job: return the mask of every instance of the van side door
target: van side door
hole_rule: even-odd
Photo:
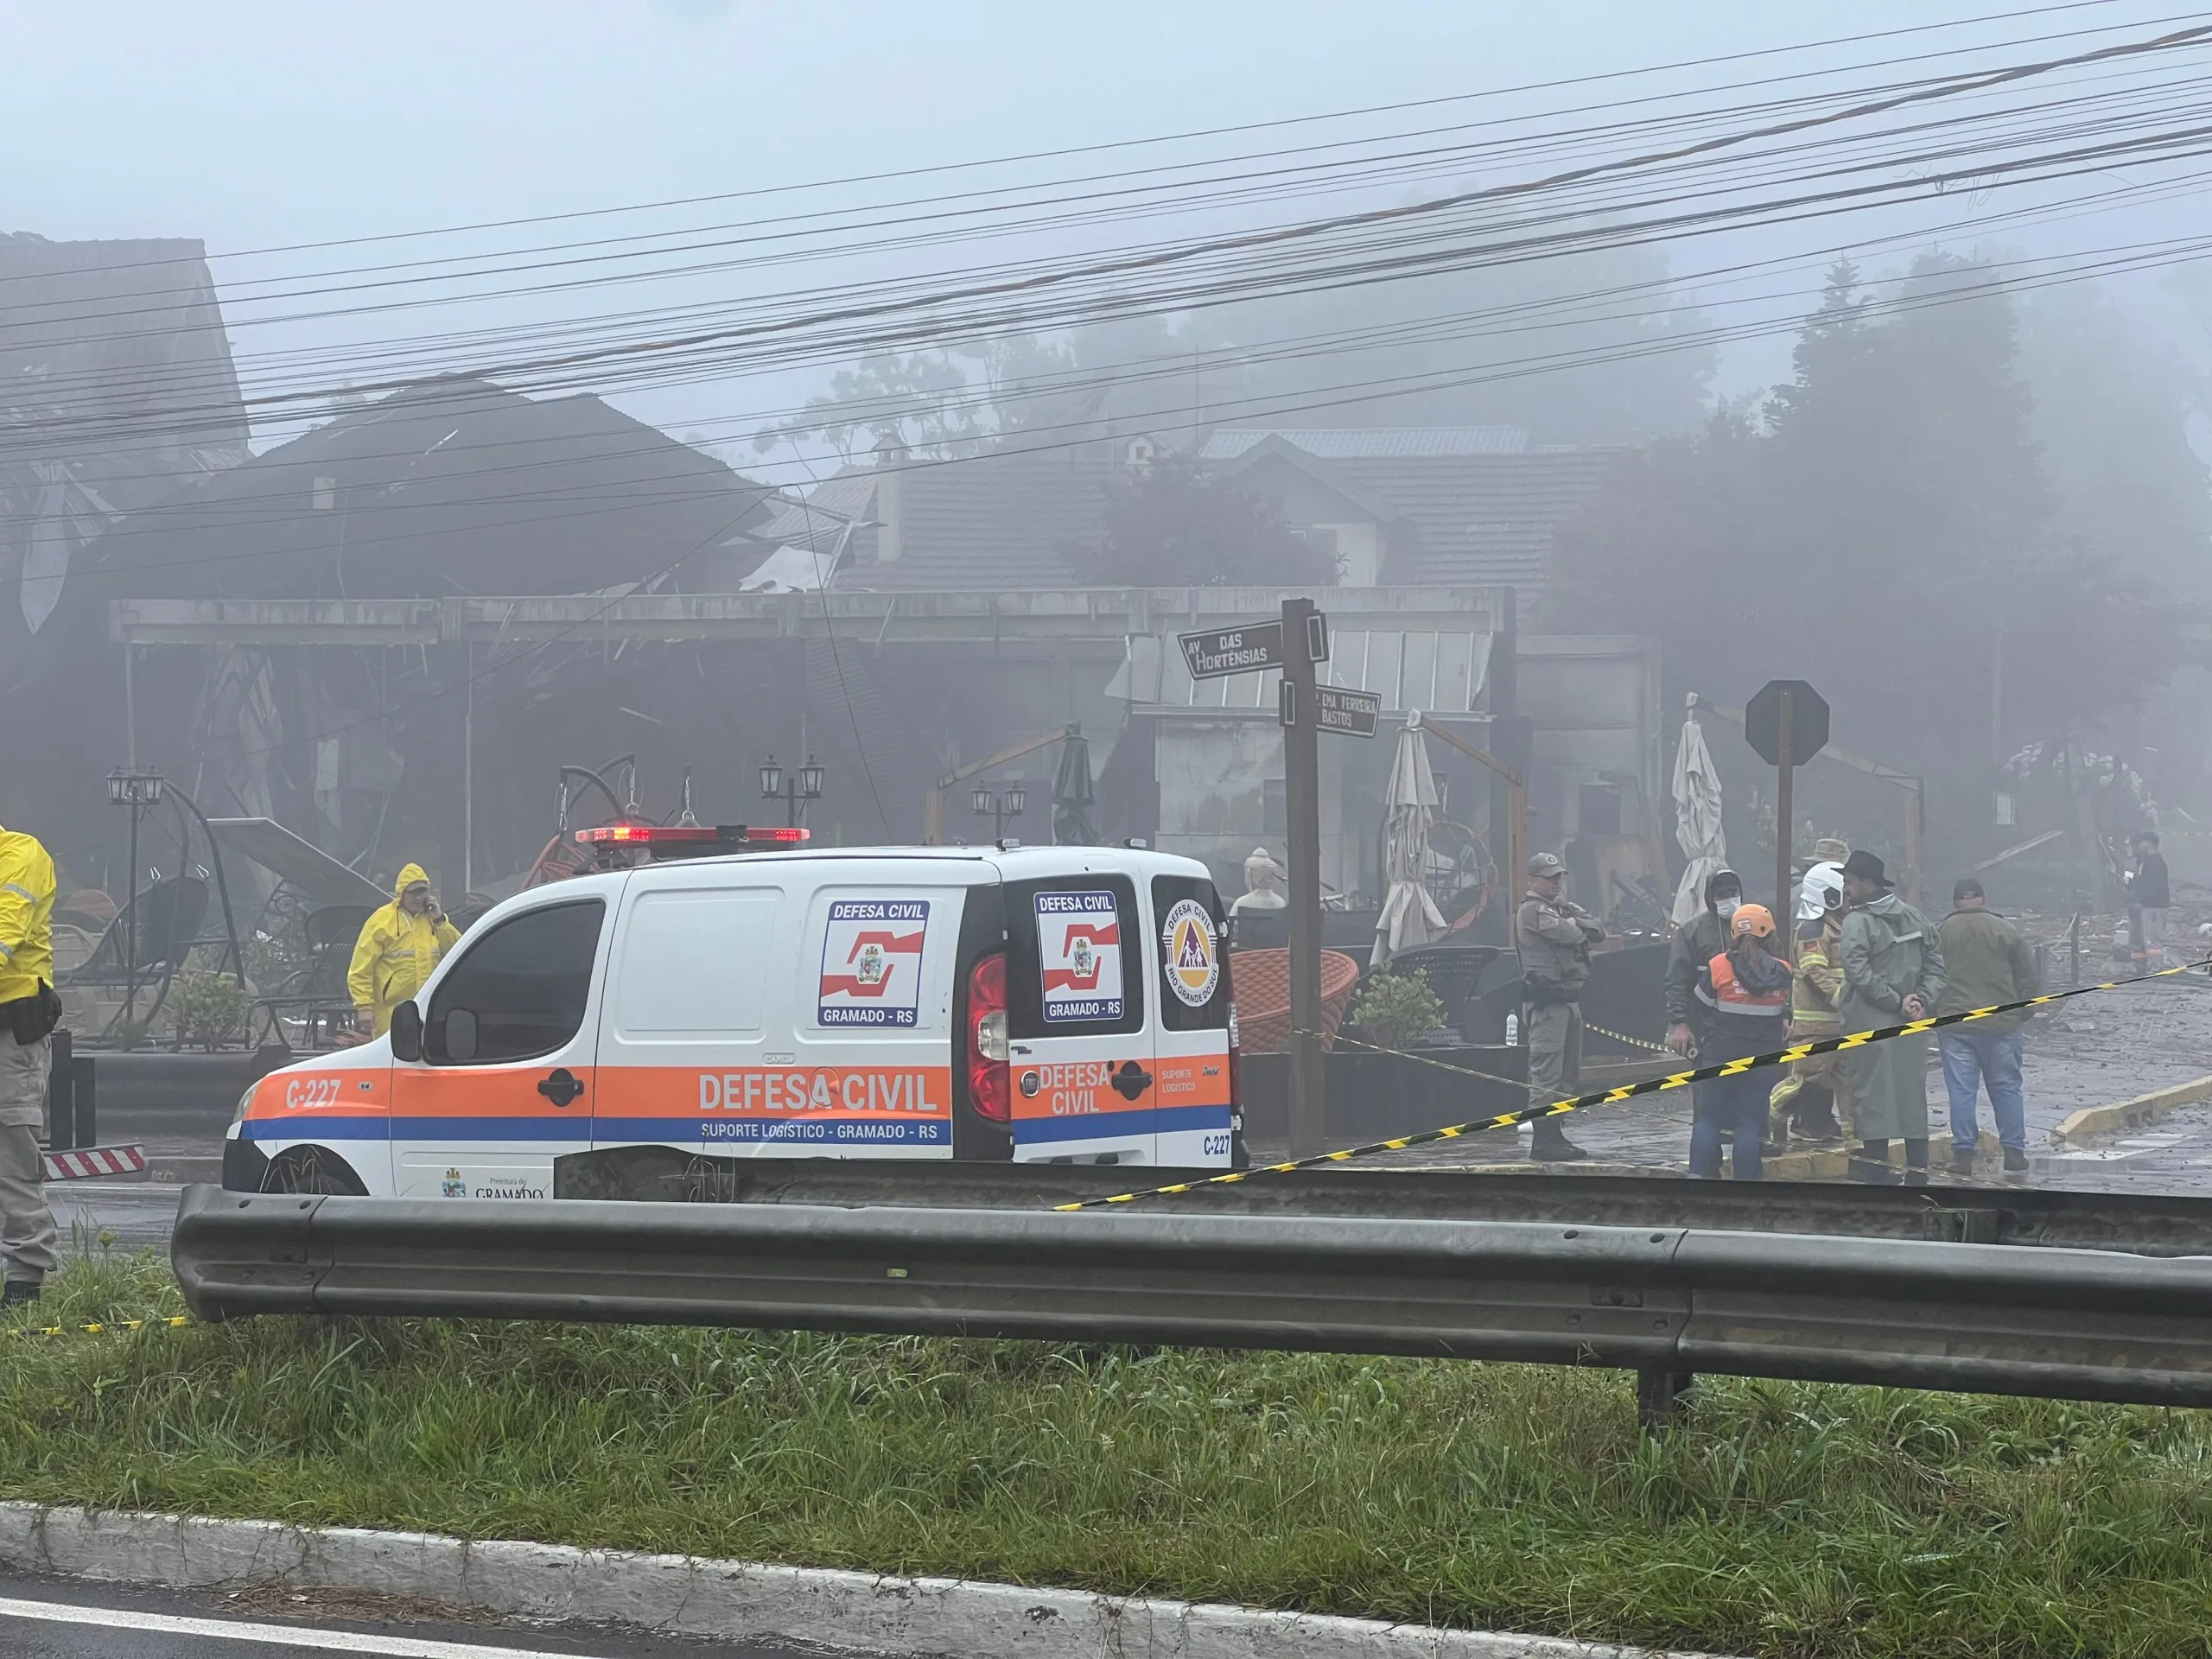
[[[423,1059],[392,1064],[392,1140],[395,1185],[403,1198],[550,1198],[553,1159],[589,1145],[607,901],[595,895],[537,906],[472,930],[435,978],[424,1008]]]
[[[1149,883],[1153,917],[1147,952],[1160,996],[1154,1031],[1154,1120],[1158,1162],[1175,1167],[1226,1167],[1230,1164],[1239,1103],[1234,1099],[1226,913],[1211,880],[1161,874]]]
[[[791,942],[783,937],[791,903],[777,877],[722,865],[634,878],[616,932],[599,1065],[601,1085],[590,1128],[594,1149],[641,1144],[665,1146],[690,1154],[791,1155],[800,1150],[779,1135],[797,1091],[788,1076]]]
[[[1143,942],[1145,920],[1134,880],[1124,874],[1088,873],[1003,884],[1007,936],[1007,996],[1014,1160],[1120,1164],[1155,1162],[1154,1052],[1146,1018],[1150,979]]]

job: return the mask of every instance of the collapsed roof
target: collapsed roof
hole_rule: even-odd
[[[54,242],[29,233],[0,234],[0,596],[17,601],[0,608],[0,645],[39,630],[57,603],[73,560],[120,514],[153,504],[185,483],[238,463],[247,454],[247,422],[203,245],[186,239]]]
[[[265,599],[431,598],[455,594],[564,594],[640,584],[725,591],[768,550],[748,535],[773,515],[763,487],[588,394],[531,399],[478,378],[440,376],[391,393],[127,518],[97,545],[89,562],[107,596]]]

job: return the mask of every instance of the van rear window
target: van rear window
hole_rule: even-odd
[[[1230,995],[1227,962],[1226,913],[1211,881],[1202,878],[1162,875],[1154,877],[1151,884],[1154,927],[1150,952],[1161,985],[1160,1024],[1168,1031],[1223,1029],[1228,1026]]]
[[[1145,971],[1135,886],[1124,876],[1096,874],[1007,884],[1005,890],[1008,925],[1008,1014],[1012,1034],[1024,1038],[1129,1033],[1143,1028]]]

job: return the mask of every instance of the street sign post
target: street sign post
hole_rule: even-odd
[[[1205,630],[1177,635],[1190,677],[1195,680],[1205,680],[1242,673],[1286,668],[1284,643],[1288,629],[1282,620],[1272,620],[1228,628]]]
[[[1830,709],[1825,700],[1805,681],[1770,681],[1745,708],[1745,735],[1761,757],[1777,768],[1777,932],[1783,940],[1784,952],[1794,959],[1795,911],[1790,878],[1793,858],[1794,770],[1816,756],[1827,741]]]
[[[1289,948],[1291,1037],[1288,1128],[1293,1157],[1313,1156],[1325,1149],[1326,1134],[1325,1057],[1319,1036],[1322,1023],[1320,960],[1322,926],[1319,870],[1319,704],[1313,648],[1325,648],[1325,624],[1310,599],[1287,599],[1275,632],[1277,650],[1290,643],[1283,669],[1281,714],[1285,763],[1286,836],[1289,867]]]

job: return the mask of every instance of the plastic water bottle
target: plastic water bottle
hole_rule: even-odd
[[[1506,1017],[1504,1030],[1504,1044],[1509,1046],[1516,1046],[1519,1040],[1520,1022],[1517,1013],[1509,1012]]]

